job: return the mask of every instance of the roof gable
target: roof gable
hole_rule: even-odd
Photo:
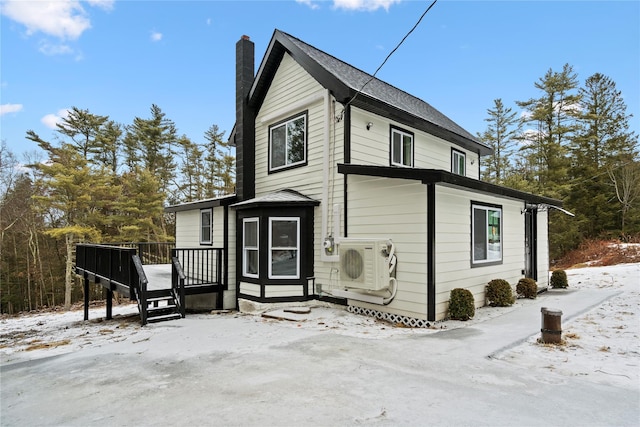
[[[330,90],[332,94],[340,103],[345,104],[350,101],[352,105],[432,134],[474,152],[478,152],[482,155],[491,153],[491,149],[443,114],[424,101],[370,75],[286,33],[275,30],[250,91],[249,96],[249,105],[258,110],[262,103],[285,53],[287,53],[324,87]],[[366,84],[361,93],[357,92]],[[357,93],[357,98],[351,100]]]

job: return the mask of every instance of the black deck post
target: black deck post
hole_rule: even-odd
[[[85,321],[89,320],[89,281],[88,274],[85,272],[83,275],[83,280],[84,302],[84,319]]]
[[[111,321],[112,317],[112,306],[113,292],[111,288],[107,288],[106,291],[106,319]]]

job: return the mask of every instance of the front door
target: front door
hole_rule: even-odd
[[[525,211],[525,277],[537,280],[537,208],[533,207],[529,207]]]

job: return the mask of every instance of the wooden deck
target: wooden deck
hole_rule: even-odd
[[[88,288],[91,283],[98,284],[106,289],[107,320],[111,318],[111,304],[114,291],[137,302],[142,324],[185,317],[186,295],[217,293],[216,306],[221,305],[222,294],[226,287],[223,260],[225,254],[223,248],[172,248],[170,257],[157,255],[147,249],[141,258],[138,253],[146,245],[131,243],[118,246],[97,244],[77,244],[76,249],[76,274],[82,276],[85,296],[85,320],[88,320]],[[166,262],[161,264],[155,262]]]

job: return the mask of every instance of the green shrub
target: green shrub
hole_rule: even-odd
[[[475,307],[474,298],[471,292],[467,289],[459,288],[455,288],[450,292],[449,309],[449,316],[451,319],[467,321],[475,315]]]
[[[521,278],[518,282],[516,289],[516,293],[520,296],[531,299],[535,299],[537,296],[537,284],[535,280],[531,278]]]
[[[505,307],[510,306],[516,301],[510,284],[506,280],[500,279],[492,279],[486,287],[486,298],[491,306]]]
[[[563,270],[556,270],[552,272],[552,273],[550,281],[550,284],[552,288],[567,288],[568,286],[568,282],[566,272]]]

